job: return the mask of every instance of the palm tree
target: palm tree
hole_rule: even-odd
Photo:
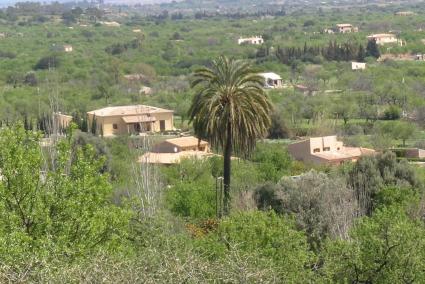
[[[212,68],[202,68],[196,71],[192,83],[192,88],[196,88],[197,93],[193,99],[189,112],[189,118],[193,125],[195,133],[199,138],[207,139],[214,147],[223,149],[224,163],[223,173],[224,195],[224,214],[228,214],[230,210],[230,191],[231,159],[232,153],[249,155],[255,147],[256,140],[266,135],[271,124],[270,114],[272,108],[268,98],[262,88],[264,79],[255,73],[248,64],[221,56],[212,62]]]

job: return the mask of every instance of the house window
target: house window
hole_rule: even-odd
[[[113,128],[114,130],[118,129],[118,125],[117,124],[113,124]]]
[[[330,147],[325,147],[324,146],[323,151],[330,151]]]
[[[340,149],[340,147],[337,147],[338,152]]]
[[[320,152],[320,148],[315,148],[313,151],[313,153],[316,153]]]

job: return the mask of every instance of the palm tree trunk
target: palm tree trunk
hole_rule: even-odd
[[[224,167],[223,172],[224,194],[224,199],[223,203],[224,215],[228,215],[230,211],[230,191],[231,169],[231,163],[232,147],[232,143],[231,128],[230,123],[227,128],[227,134],[226,143],[224,149]]]

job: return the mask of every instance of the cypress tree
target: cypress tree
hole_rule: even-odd
[[[367,56],[371,56],[377,58],[381,57],[380,56],[380,53],[379,48],[376,42],[376,40],[369,40],[366,49],[366,54]]]
[[[359,47],[356,60],[359,62],[364,62],[365,60],[366,55],[365,50],[362,44],[360,44]]]
[[[93,116],[91,128],[91,133],[94,135],[98,134],[97,133],[97,126],[96,117],[94,114]]]

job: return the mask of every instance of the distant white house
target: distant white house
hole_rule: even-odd
[[[120,24],[118,22],[114,21],[100,21],[102,22],[98,22],[101,24],[108,27],[120,27]]]
[[[411,11],[398,11],[400,12],[396,12],[395,15],[398,16],[411,16],[415,15],[415,13]]]
[[[64,45],[63,48],[64,52],[72,52],[73,50],[73,49],[72,45]]]
[[[267,88],[282,88],[283,86],[283,81],[281,77],[277,74],[272,72],[268,72],[264,73],[260,73],[258,74],[264,78],[264,87]]]
[[[366,63],[358,62],[351,62],[351,66],[352,70],[365,70],[366,68]]]
[[[264,39],[260,36],[253,36],[255,37],[244,38],[240,38],[238,39],[238,43],[239,45],[244,44],[248,44],[259,45],[264,43]]]
[[[351,24],[338,24],[337,23],[336,28],[339,33],[345,33],[358,32],[358,27],[355,27]]]
[[[368,40],[375,40],[378,45],[383,45],[389,43],[399,43],[401,46],[403,42],[398,39],[397,38],[395,34],[374,34],[367,36]]]
[[[51,45],[51,49],[52,51],[65,52],[72,52],[73,50],[73,49],[72,45],[67,45],[69,44],[63,45],[53,44]]]

